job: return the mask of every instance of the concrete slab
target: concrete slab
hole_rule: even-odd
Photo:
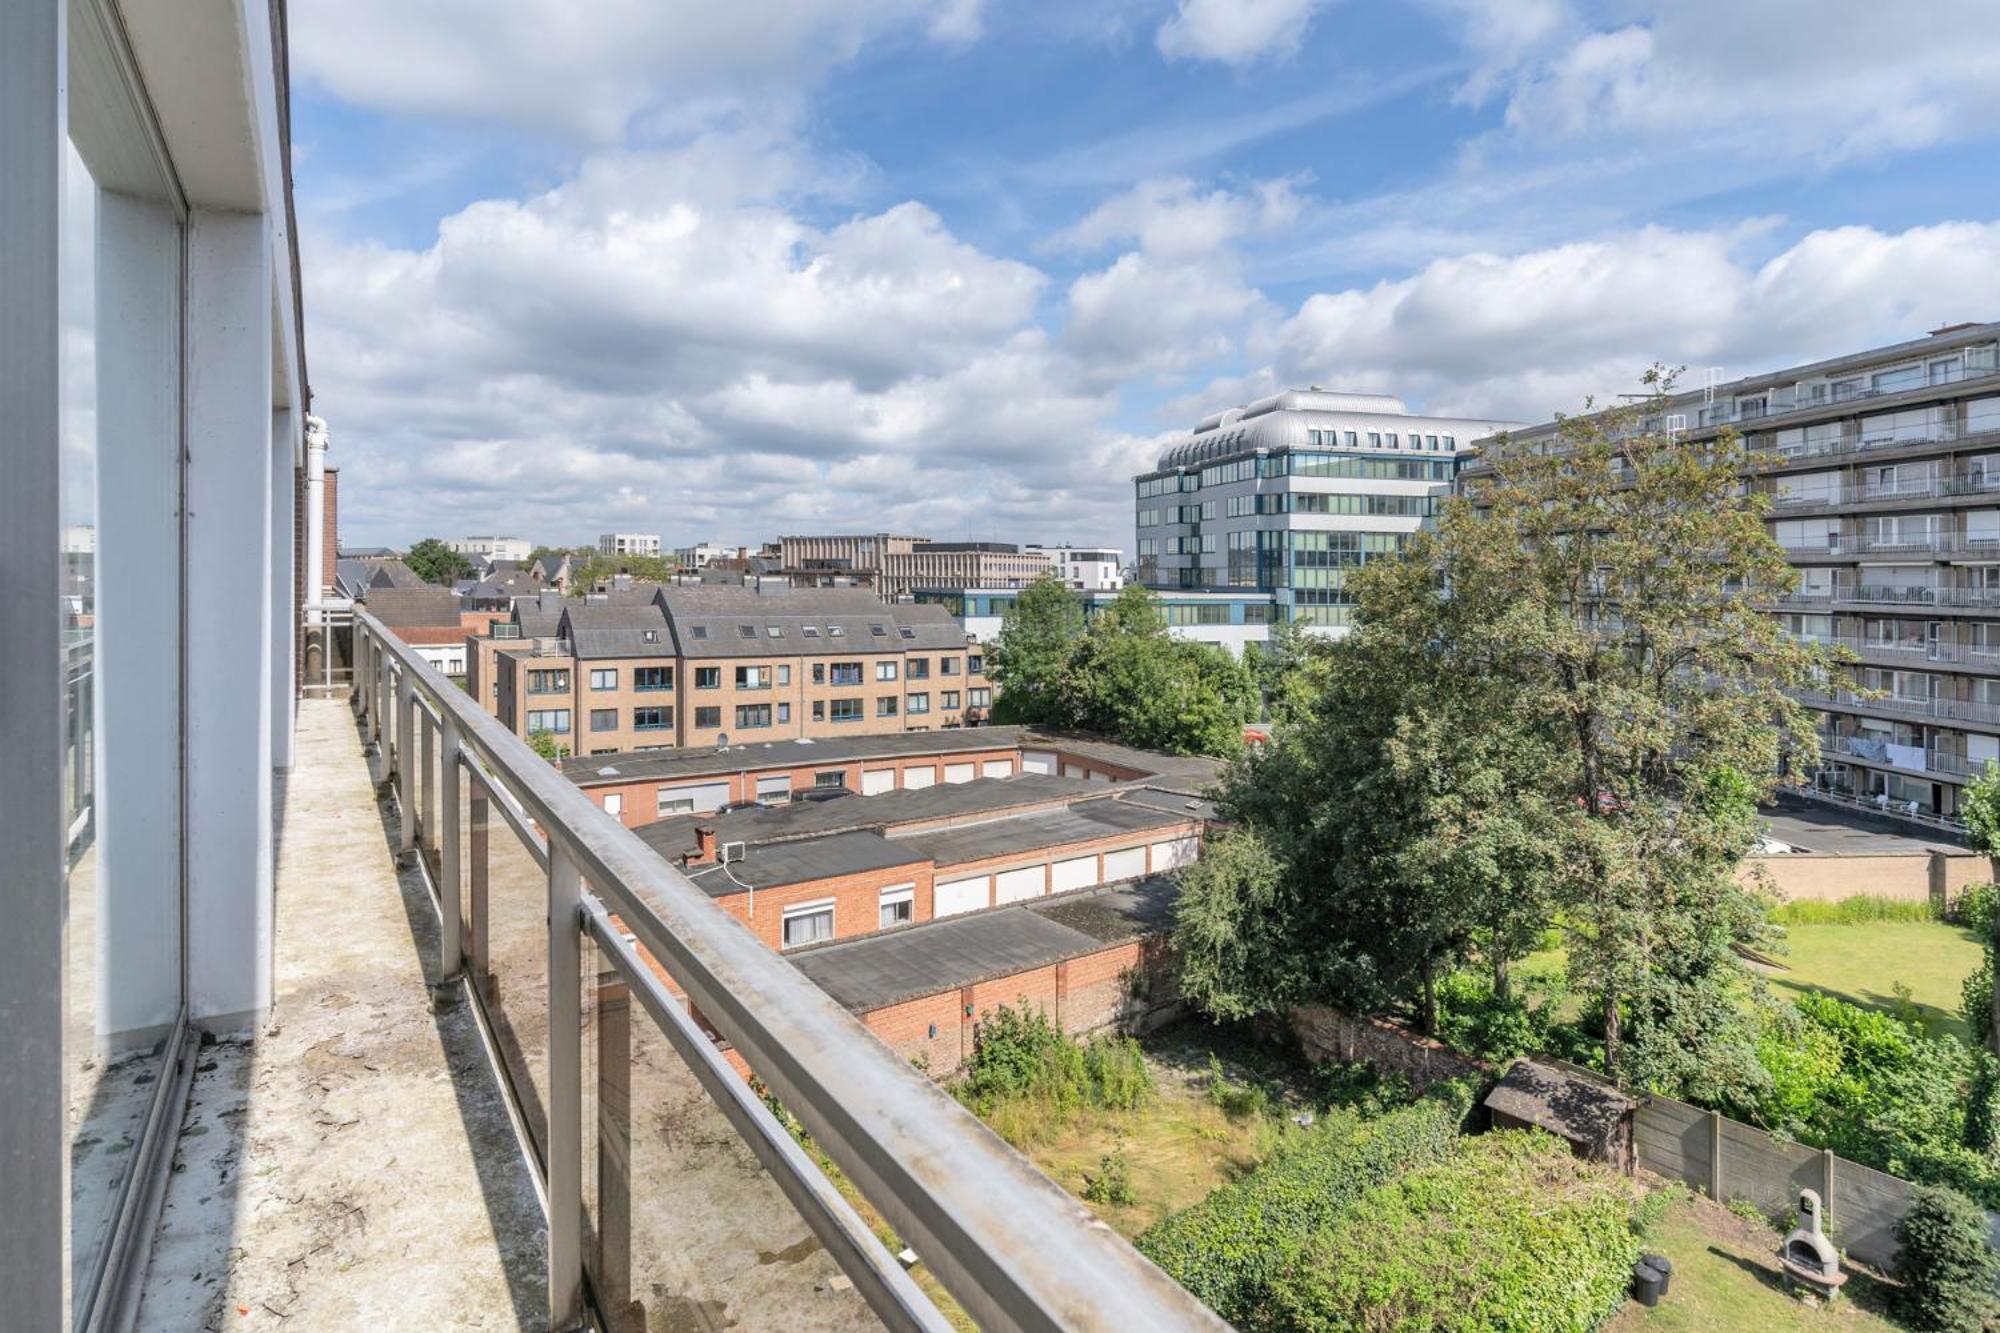
[[[203,1050],[144,1287],[138,1326],[159,1330],[424,1328],[511,1329],[546,1323],[542,1213],[470,1012],[460,1004],[434,1014],[427,960],[435,958],[437,922],[419,877],[394,871],[373,779],[344,701],[308,699],[300,703],[295,766],[284,788],[280,817],[274,1013],[255,1041],[214,1044]]]
[[[1763,809],[1770,836],[1804,851],[1845,854],[1926,853],[1931,851],[1962,852],[1968,849],[1963,842],[1886,818],[1875,818],[1861,812],[1781,794],[1774,804]]]

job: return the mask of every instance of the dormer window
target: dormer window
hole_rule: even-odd
[[[646,629],[642,631],[642,638],[645,643],[657,643],[659,640],[659,632],[654,629]]]

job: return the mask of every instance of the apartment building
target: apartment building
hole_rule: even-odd
[[[1172,637],[1217,645],[1239,655],[1246,643],[1264,641],[1275,612],[1274,594],[1255,590],[1162,590],[1155,593],[1158,610]],[[918,588],[911,593],[914,602],[942,606],[957,620],[970,640],[990,644],[997,638],[1007,614],[1022,593],[1020,588]],[[1116,600],[1116,591],[1085,591],[1076,593],[1086,621]]]
[[[551,632],[511,646],[503,639],[474,652],[492,671],[492,697],[480,699],[516,734],[550,731],[577,754],[612,754],[635,750],[955,728],[983,722],[993,701],[982,652],[940,608],[907,604],[884,606],[863,590],[761,590],[741,585],[678,585],[657,589],[647,603],[564,605]],[[540,603],[517,622],[522,633],[545,624]]]
[[[819,584],[838,577],[872,585],[883,601],[896,601],[919,587],[1024,587],[1054,568],[1046,554],[1005,543],[981,542],[939,542],[921,537],[881,534],[780,537],[777,556],[782,573],[800,585]]]
[[[676,563],[684,570],[699,570],[716,561],[744,561],[758,555],[758,549],[751,546],[731,546],[708,542],[699,542],[689,546],[674,549]]]
[[[598,547],[600,554],[610,556],[635,556],[658,557],[663,549],[659,534],[627,533],[604,533],[598,537]]]
[[[1041,554],[1049,560],[1053,572],[1075,591],[1116,591],[1124,586],[1123,552],[1114,548],[1058,545],[1048,546],[1030,543],[1025,549],[1030,554]]]
[[[1158,590],[1233,590],[1262,597],[1243,606],[1252,621],[1246,640],[1267,637],[1270,620],[1281,618],[1332,634],[1344,633],[1353,611],[1346,572],[1376,557],[1393,554],[1432,516],[1476,440],[1509,426],[1493,419],[1412,415],[1401,400],[1387,395],[1336,392],[1315,388],[1289,390],[1212,414],[1160,454],[1156,468],[1135,478],[1136,580]],[[1209,616],[1233,616],[1235,611],[1217,608]]]
[[[1850,691],[1805,696],[1821,712],[1823,764],[1815,783],[1827,795],[1953,820],[1966,779],[2000,754],[2000,323],[1954,325],[1922,338],[1676,394],[1667,409],[1672,427],[1696,442],[1727,428],[1739,431],[1766,466],[1748,483],[1770,496],[1769,525],[1801,577],[1799,589],[1773,608],[1795,634],[1847,648],[1858,658],[1857,681],[1874,698]],[[1553,436],[1553,424],[1515,433],[1528,441]]]
[[[525,562],[535,547],[528,539],[513,537],[481,536],[470,536],[448,540],[447,545],[451,551],[477,559]]]

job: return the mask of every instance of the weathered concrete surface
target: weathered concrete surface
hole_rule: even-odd
[[[462,1004],[434,1014],[430,986],[438,926],[417,873],[396,874],[372,776],[344,701],[307,699],[300,704],[295,768],[284,788],[280,821],[274,1016],[255,1042],[211,1045],[202,1054],[144,1290],[138,1325],[147,1329],[503,1329],[545,1324],[542,1214],[471,1015]]]

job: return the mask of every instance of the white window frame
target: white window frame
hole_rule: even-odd
[[[827,898],[784,908],[781,914],[781,925],[780,938],[781,948],[801,947],[806,944],[822,943],[837,938],[838,929],[835,899]],[[822,914],[827,918],[828,930],[825,937],[793,943],[789,937],[791,924],[795,921],[816,917]]]
[[[914,923],[914,882],[882,888],[878,896],[878,929],[888,929]],[[909,909],[908,920],[890,922],[881,915],[892,906],[907,905]]]

